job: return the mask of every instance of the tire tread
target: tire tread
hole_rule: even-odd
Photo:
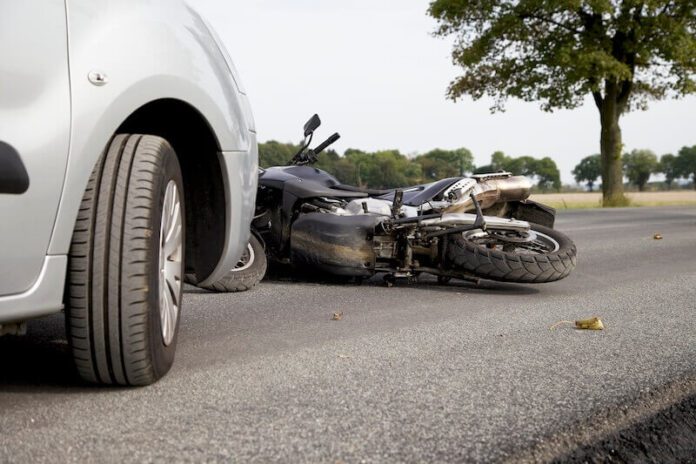
[[[93,170],[83,197],[74,229],[69,258],[66,322],[69,340],[78,374],[85,380],[92,383],[130,385],[146,385],[155,381],[166,372],[157,372],[152,361],[153,349],[148,340],[151,306],[148,279],[157,269],[151,269],[151,261],[158,251],[152,249],[150,237],[159,226],[151,206],[159,193],[155,191],[156,177],[162,173],[165,156],[174,156],[173,151],[165,140],[155,136],[120,134],[115,136]]]
[[[560,280],[568,276],[577,265],[577,249],[571,240],[557,231],[533,224],[533,229],[550,236],[559,241],[560,249],[553,253],[534,255],[520,255],[504,252],[500,250],[489,249],[458,236],[451,238],[447,250],[447,259],[450,269],[462,271],[468,274],[473,274],[481,278],[505,282],[526,283],[546,283]]]

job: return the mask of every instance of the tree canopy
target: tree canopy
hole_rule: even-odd
[[[689,147],[684,147],[680,150],[676,160],[677,170],[682,177],[689,179],[690,177],[693,182],[694,189],[696,189],[696,145]]]
[[[660,159],[659,171],[663,173],[665,176],[666,183],[668,188],[671,188],[673,182],[682,176],[679,171],[676,161],[677,157],[672,154],[664,154]]]
[[[575,108],[582,104],[585,96],[591,94],[602,100],[602,82],[620,84],[619,103],[623,106],[644,104],[647,97],[661,98],[695,91],[694,71],[696,67],[696,20],[694,13],[696,2],[692,0],[594,0],[551,1],[547,0],[484,0],[480,1],[436,0],[431,3],[429,13],[440,21],[438,35],[454,34],[458,40],[453,56],[455,63],[461,65],[465,72],[450,85],[449,95],[453,98],[469,95],[478,98],[487,95],[494,97],[498,107],[508,97],[541,102],[544,109]]]
[[[630,182],[636,185],[640,191],[644,191],[647,183],[653,173],[659,172],[659,163],[656,155],[651,150],[634,150],[629,153],[625,154],[623,158],[623,162],[625,169],[625,173]]]
[[[548,157],[538,158],[529,156],[511,157],[500,151],[492,153],[490,164],[475,167],[472,153],[466,148],[452,150],[434,149],[424,154],[408,157],[395,150],[386,150],[371,152],[348,148],[342,156],[332,149],[322,153],[314,166],[335,175],[342,183],[371,188],[395,188],[431,182],[449,177],[505,171],[535,179],[538,191],[558,191],[561,187],[560,172],[554,160]],[[678,178],[696,179],[696,146],[684,146],[677,156],[666,154],[660,160],[649,150],[634,150],[623,157],[626,177],[640,188],[644,188],[652,173],[664,173],[668,189]],[[259,162],[262,167],[285,166],[300,147],[290,143],[269,142],[259,144]],[[591,192],[600,174],[600,154],[586,157],[571,171],[577,183],[587,183]]]
[[[583,158],[579,164],[573,169],[572,173],[577,183],[586,183],[591,193],[592,192],[596,181],[601,176],[601,155],[597,154]]]
[[[342,156],[332,150],[322,153],[318,161],[314,166],[330,173],[343,183],[351,185],[380,189],[394,188],[427,183],[450,177],[464,176],[475,171],[487,173],[502,170],[511,172],[515,175],[525,175],[536,179],[538,188],[543,191],[561,189],[560,173],[555,162],[549,157],[538,159],[528,156],[516,158],[509,157],[500,151],[492,155],[492,164],[476,170],[471,152],[466,147],[453,150],[434,149],[424,154],[410,158],[402,154],[397,150],[384,150],[371,153],[356,149],[347,149]],[[259,162],[261,167],[280,166],[286,165],[299,148],[297,145],[270,141],[259,145]]]
[[[474,170],[473,154],[465,148],[454,150],[448,150],[436,149],[415,158],[415,161],[420,164],[424,179],[428,179],[434,181],[445,178],[458,176],[462,176]]]
[[[503,152],[497,151],[491,157],[490,171],[494,172],[502,170],[510,172],[514,175],[523,175],[529,177],[533,177],[537,179],[537,188],[542,191],[560,190],[561,184],[560,172],[555,162],[551,158],[547,157],[537,159],[530,156],[524,156],[515,158],[506,156]]]

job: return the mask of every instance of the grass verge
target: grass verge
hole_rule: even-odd
[[[696,206],[696,191],[669,191],[665,192],[634,192],[626,193],[626,197],[630,200],[630,207],[649,207],[672,206]],[[531,199],[552,207],[558,209],[580,209],[601,208],[601,193],[560,193],[558,194],[538,194],[532,195]]]

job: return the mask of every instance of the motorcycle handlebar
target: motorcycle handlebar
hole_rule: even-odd
[[[317,155],[334,143],[341,138],[340,133],[335,133],[317,147],[313,150],[315,155]]]

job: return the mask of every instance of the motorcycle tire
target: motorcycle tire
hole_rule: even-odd
[[[451,236],[447,248],[448,267],[455,271],[459,270],[486,279],[504,282],[525,283],[545,283],[557,281],[567,277],[576,266],[577,260],[577,250],[572,240],[558,231],[536,224],[531,224],[531,230],[543,241],[553,245],[554,249],[532,254],[506,250],[468,238],[464,234]]]
[[[235,268],[228,272],[223,278],[212,284],[204,286],[197,284],[200,288],[212,291],[219,292],[228,292],[233,293],[247,291],[253,288],[264,278],[267,268],[267,260],[264,249],[259,239],[252,234],[246,250],[242,258]]]

